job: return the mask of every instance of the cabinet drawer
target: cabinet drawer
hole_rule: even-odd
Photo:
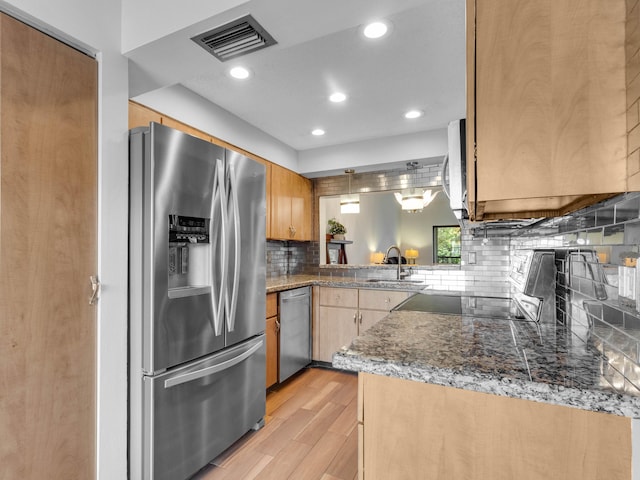
[[[320,305],[328,306],[349,307],[357,309],[358,305],[358,289],[325,287],[320,287]]]
[[[405,292],[397,291],[373,290],[361,289],[359,292],[359,305],[360,309],[379,310],[389,311],[408,297],[409,293]]]
[[[278,293],[271,293],[267,294],[266,301],[266,318],[269,318],[278,315]]]

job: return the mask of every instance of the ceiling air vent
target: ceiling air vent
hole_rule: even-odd
[[[203,33],[191,38],[194,41],[222,62],[273,45],[277,43],[273,37],[250,15],[247,15],[238,19],[209,31]]]

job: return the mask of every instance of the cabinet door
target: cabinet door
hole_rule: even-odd
[[[292,212],[291,207],[291,172],[286,169],[273,163],[271,173],[271,237],[275,239],[280,239],[287,240],[291,239],[291,216]]]
[[[285,168],[272,163],[271,176],[271,228],[270,237],[275,239],[307,241],[312,239],[312,192],[311,181]]]
[[[278,381],[278,361],[279,357],[278,346],[278,327],[277,316],[266,318],[266,327],[265,331],[266,337],[266,389],[273,385]]]
[[[310,180],[295,173],[292,178],[291,207],[291,222],[295,232],[292,238],[302,241],[308,241],[312,240],[312,217],[311,213],[312,209],[312,189]]]
[[[268,388],[276,383],[278,379],[279,349],[279,335],[278,312],[278,293],[269,293],[266,297],[266,327],[265,331],[266,337],[266,387]]]
[[[586,195],[603,195],[626,191],[626,116],[624,36],[625,32],[625,3],[606,0],[542,0],[534,2],[526,0],[468,0],[468,49],[467,71],[476,73],[468,76],[468,159],[474,159],[474,146],[477,152],[475,171],[470,160],[469,200],[478,202],[479,218],[492,218],[489,213],[524,211],[552,214],[566,208],[579,208]]]
[[[320,305],[343,307],[349,307],[355,310],[358,308],[358,290],[359,289],[326,287],[320,287],[319,296],[319,301]]]
[[[359,305],[360,309],[379,310],[386,312],[388,312],[397,305],[407,298],[409,294],[406,292],[389,290],[359,289]]]
[[[357,336],[357,327],[358,313],[356,309],[335,307],[320,306],[319,311],[318,330],[317,335],[319,335],[317,356],[314,360],[328,362],[332,362],[332,355],[341,348],[350,344],[353,338]]]

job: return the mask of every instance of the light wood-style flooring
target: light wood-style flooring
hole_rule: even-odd
[[[267,394],[265,425],[261,430],[247,434],[212,463],[194,476],[191,480],[249,480],[253,479],[296,480],[357,480],[357,375],[320,368],[309,368]]]

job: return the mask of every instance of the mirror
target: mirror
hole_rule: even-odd
[[[328,219],[334,218],[346,227],[346,241],[353,242],[345,245],[347,263],[353,265],[367,265],[373,263],[372,253],[380,252],[384,254],[390,245],[398,245],[403,253],[408,249],[418,250],[418,258],[414,261],[418,265],[434,265],[433,250],[433,227],[457,225],[458,223],[449,206],[449,200],[444,192],[439,192],[433,201],[419,213],[409,213],[403,212],[392,191],[384,192],[360,193],[360,214],[340,214],[340,196],[322,196],[319,201],[320,265],[326,265],[326,236]]]

